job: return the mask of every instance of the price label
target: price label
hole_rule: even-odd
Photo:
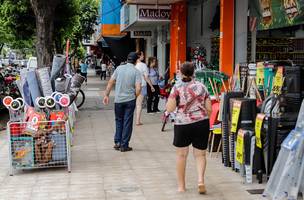
[[[237,139],[236,150],[236,158],[237,162],[241,163],[239,164],[244,164],[244,133],[242,129],[240,129],[238,133]]]
[[[261,133],[262,126],[264,118],[265,118],[265,114],[260,114],[262,113],[258,114],[256,118],[255,129],[256,141],[256,145],[258,148],[262,148]]]
[[[278,67],[276,74],[273,81],[274,81],[273,86],[273,90],[272,88],[273,93],[279,95],[281,94],[281,90],[283,86],[283,67]]]
[[[257,71],[256,76],[257,86],[259,87],[263,87],[264,85],[264,64],[263,62],[259,62],[258,64],[257,62]]]
[[[233,105],[232,114],[231,130],[231,133],[236,133],[238,125],[239,117],[241,109],[241,106],[242,102],[240,101],[234,101]]]

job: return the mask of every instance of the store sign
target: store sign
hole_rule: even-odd
[[[131,38],[143,38],[152,37],[152,31],[131,31]]]
[[[138,20],[142,20],[157,21],[170,21],[171,17],[171,11],[170,7],[161,7],[157,8],[154,6],[149,7],[145,6],[146,7],[140,6],[138,6]]]
[[[258,30],[263,30],[279,28],[296,25],[304,23],[304,1],[294,0],[259,0],[262,15],[260,18],[260,22],[258,26]]]

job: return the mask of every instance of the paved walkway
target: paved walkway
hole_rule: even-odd
[[[112,149],[114,126],[113,106],[106,107],[101,104],[101,92],[105,87],[105,82],[101,83],[99,79],[91,76],[88,84],[85,88],[87,99],[83,108],[79,113],[72,151],[72,173],[68,173],[65,169],[54,169],[23,171],[17,173],[12,178],[8,174],[8,144],[4,133],[0,133],[0,200],[40,200],[44,199],[51,200],[67,199],[72,200],[80,199],[85,200],[167,200],[194,200],[198,199],[209,200],[254,200],[263,199],[258,195],[251,195],[245,190],[262,188],[262,185],[244,185],[240,176],[222,165],[220,159],[214,158],[208,159],[207,176],[206,181],[208,194],[203,196],[196,193],[196,172],[193,158],[190,155],[187,170],[187,192],[183,194],[176,193],[175,158],[174,148],[172,144],[172,127],[168,126],[170,130],[165,133],[160,132],[160,115],[143,115],[144,126],[135,128],[130,146],[134,148],[133,152],[122,153]]]

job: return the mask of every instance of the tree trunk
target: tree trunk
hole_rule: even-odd
[[[1,55],[3,47],[4,47],[4,44],[0,44],[0,55]]]
[[[36,32],[37,40],[36,45],[37,61],[38,67],[40,67],[51,66],[53,54],[53,49],[54,40],[53,42],[54,28],[54,15],[57,4],[58,6],[59,0],[31,0],[31,4],[35,14],[36,18]]]
[[[63,54],[63,49],[61,39],[59,36],[58,39],[55,39],[55,48],[56,52],[55,50],[56,54]]]

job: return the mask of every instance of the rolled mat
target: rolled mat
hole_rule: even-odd
[[[42,96],[41,93],[39,86],[39,84],[35,71],[29,71],[27,74],[27,75],[26,79],[29,87],[29,91],[31,96],[32,102],[36,102],[35,101],[37,97],[41,97]]]
[[[36,70],[37,76],[40,83],[41,89],[44,97],[45,96],[52,96],[50,95],[54,92],[53,91],[50,78],[49,68],[45,67],[44,68],[40,68]]]
[[[63,77],[59,77],[61,78],[57,78],[55,81],[55,91],[62,93],[65,93],[66,92],[65,87],[66,83],[65,85],[66,79]]]
[[[64,55],[58,54],[54,56],[52,65],[51,76],[51,82],[54,89],[55,85],[55,80],[59,77],[61,73],[63,74],[64,65],[66,57]]]
[[[71,88],[77,89],[78,88],[79,90],[82,84],[85,80],[85,77],[82,76],[78,74],[77,74],[73,75],[73,76],[71,80]]]
[[[25,102],[26,105],[33,107],[34,105],[34,104],[32,100],[29,88],[28,82],[26,80],[25,83],[24,83],[22,91],[23,91],[23,98]]]
[[[72,76],[69,74],[65,74],[64,77],[66,78],[65,83],[65,91],[68,91],[71,85]]]

